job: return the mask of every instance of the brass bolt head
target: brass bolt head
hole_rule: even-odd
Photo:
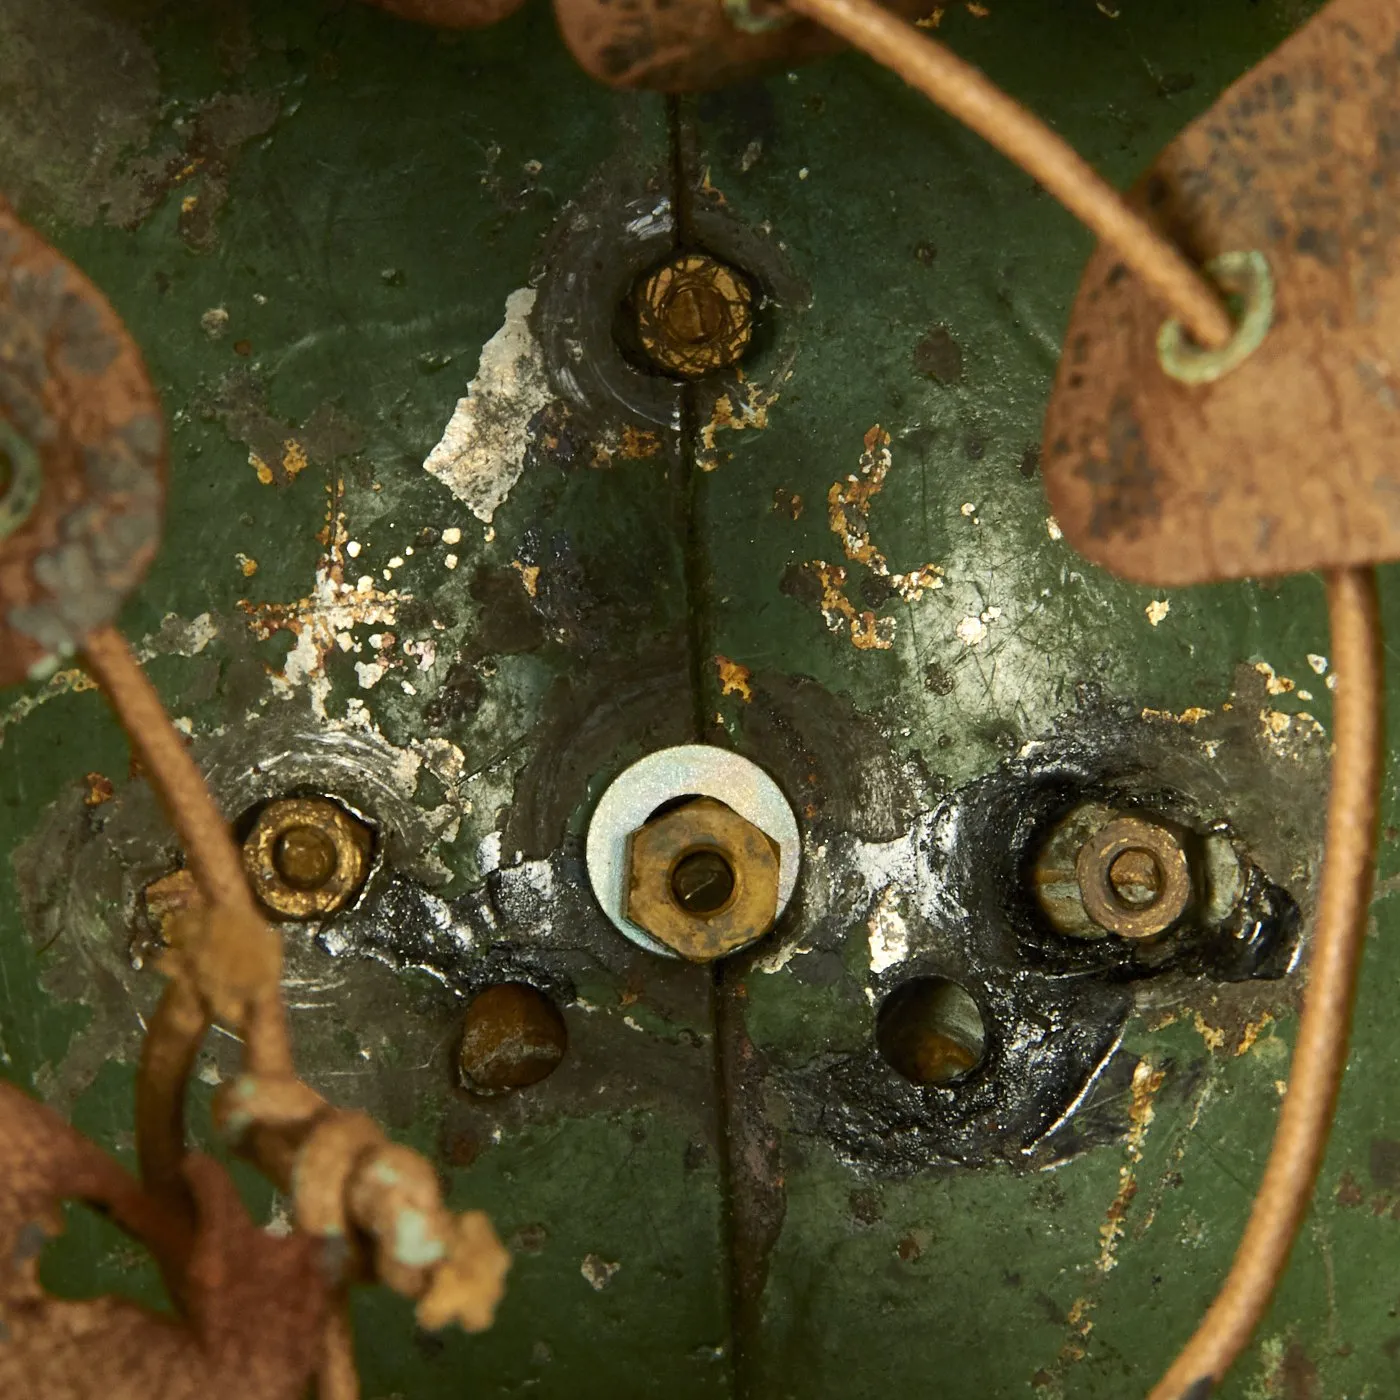
[[[1085,908],[1093,921],[1106,931],[1128,939],[1149,939],[1164,932],[1180,919],[1190,904],[1194,893],[1192,872],[1181,836],[1167,825],[1137,817],[1126,817],[1107,823],[1081,846],[1075,867]]]
[[[289,798],[271,802],[263,809],[243,845],[244,866],[256,896],[273,917],[282,920],[307,920],[327,916],[349,905],[362,888],[369,869],[373,840],[369,827],[338,804],[326,798]]]
[[[498,1095],[530,1087],[548,1077],[560,1064],[567,1049],[567,1028],[552,1000],[535,988],[521,983],[502,983],[486,988],[472,1000],[465,1017],[458,1059],[464,1086],[480,1095]]]
[[[686,254],[677,256],[647,276],[636,299],[637,328],[641,344],[654,363],[666,373],[695,379],[740,361],[752,336],[752,292],[746,279],[735,270],[707,255]]]
[[[642,929],[687,960],[703,963],[722,957],[765,936],[776,919],[779,890],[779,851],[777,845],[762,831],[722,802],[709,798],[695,798],[648,823],[630,837],[627,916]]]

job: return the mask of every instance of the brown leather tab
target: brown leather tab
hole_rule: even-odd
[[[1166,315],[1107,249],[1098,249],[1080,285],[1045,426],[1043,469],[1052,509],[1067,538],[1086,556],[1123,577],[1167,586],[1400,559],[1400,5],[1370,0],[1337,0],[1239,83],[1164,152],[1132,198],[1202,266],[1224,253],[1262,252],[1273,278],[1273,321],[1259,348],[1213,382],[1185,383],[1164,371],[1157,344]]]
[[[775,0],[691,0],[554,0],[559,30],[582,69],[609,86],[677,92],[708,90],[754,77],[777,65],[798,63],[841,50],[845,44],[821,26],[787,16]],[[911,19],[927,10],[924,0],[888,0],[889,8]]]
[[[368,0],[369,3],[400,18],[444,28],[465,29],[488,26],[514,13],[524,0]]]

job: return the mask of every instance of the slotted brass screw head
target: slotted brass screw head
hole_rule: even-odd
[[[695,379],[739,362],[746,350],[752,336],[752,292],[746,279],[734,269],[706,254],[681,254],[647,276],[636,299],[637,328],[641,344],[652,361],[666,373]]]

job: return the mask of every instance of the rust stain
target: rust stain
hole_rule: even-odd
[[[717,655],[715,659],[723,696],[737,695],[746,703],[751,702],[753,697],[751,682],[752,676],[749,668],[723,655]]]
[[[84,775],[88,790],[84,797],[84,804],[89,807],[95,807],[110,801],[115,795],[115,789],[112,781],[99,772],[90,772]]]
[[[618,453],[624,460],[640,460],[654,457],[660,453],[662,444],[656,433],[652,431],[639,429],[629,425],[623,431]]]
[[[873,567],[877,573],[888,573],[886,561],[872,542],[868,518],[871,502],[882,490],[892,462],[889,433],[876,424],[866,432],[858,474],[851,474],[843,481],[834,482],[828,491],[828,512],[830,529],[841,542],[847,559]]]
[[[781,486],[775,489],[772,508],[775,513],[785,514],[795,522],[800,518],[804,509],[804,502],[802,497]]]

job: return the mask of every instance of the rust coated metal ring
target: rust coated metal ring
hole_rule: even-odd
[[[1081,846],[1075,867],[1085,908],[1094,922],[1114,935],[1134,940],[1149,939],[1166,931],[1183,915],[1191,901],[1193,890],[1190,866],[1181,839],[1169,827],[1134,816],[1111,821]],[[1121,877],[1115,880],[1115,867],[1126,857],[1145,857],[1154,869],[1153,892],[1143,901],[1131,901],[1120,891]]]

